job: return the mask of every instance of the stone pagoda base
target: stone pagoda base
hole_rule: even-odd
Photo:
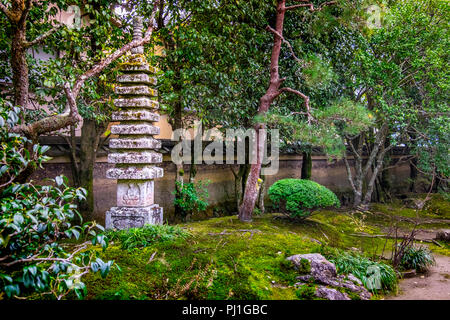
[[[155,204],[145,207],[138,208],[134,207],[113,207],[108,211],[106,212],[106,216],[105,227],[108,229],[120,229],[137,228],[142,227],[147,224],[163,224],[163,209],[158,204]]]

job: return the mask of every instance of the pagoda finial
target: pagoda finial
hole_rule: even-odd
[[[133,40],[142,40],[143,32],[143,18],[139,16],[135,16],[133,20]],[[132,54],[143,54],[144,50],[143,46],[139,46],[137,47],[136,47],[131,50]]]

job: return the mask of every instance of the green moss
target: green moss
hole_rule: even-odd
[[[298,299],[303,300],[326,300],[324,299],[318,298],[315,294],[317,287],[317,285],[311,284],[307,284],[300,286],[295,292],[295,293]]]
[[[450,218],[450,201],[446,198],[440,194],[434,194],[431,199],[426,206],[425,209],[428,214],[439,216],[441,218],[446,218],[446,219]]]
[[[253,217],[253,223],[243,223],[235,216],[231,216],[186,223],[178,226],[191,233],[190,237],[167,242],[155,242],[146,247],[130,251],[121,249],[118,241],[104,252],[99,252],[102,258],[115,260],[122,270],[113,270],[104,281],[98,275],[89,274],[86,278],[89,299],[302,299],[311,298],[312,284],[308,284],[305,288],[295,288],[296,278],[300,273],[308,273],[310,267],[306,260],[302,261],[300,270],[296,270],[286,258],[292,255],[319,252],[321,247],[317,242],[345,250],[356,248],[368,256],[381,253],[386,240],[356,237],[351,235],[357,232],[378,233],[381,228],[367,222],[367,218],[353,216],[346,212],[320,211],[313,218],[301,222],[283,219],[281,215],[266,214]],[[394,242],[388,239],[387,248]]]
[[[430,244],[429,247],[432,252],[447,256],[450,256],[450,246],[448,243],[438,242],[443,246],[441,247],[434,244]]]

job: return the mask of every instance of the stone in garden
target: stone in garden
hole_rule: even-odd
[[[151,112],[147,110],[141,110],[139,109],[137,110],[117,111],[112,113],[112,121],[144,121],[155,122],[159,121],[160,117],[159,115],[153,112]]]
[[[435,240],[445,241],[446,242],[450,242],[450,229],[441,229],[443,230],[439,230],[436,235]]]
[[[117,205],[121,207],[142,207],[149,206],[154,204],[154,181],[152,180],[137,181],[127,180],[119,180],[117,186]]]
[[[367,300],[371,298],[371,294],[363,285],[361,281],[352,274],[344,275],[337,275],[336,269],[335,265],[319,254],[315,253],[316,254],[301,254],[288,257],[287,260],[292,261],[297,270],[303,272],[304,268],[304,260],[308,261],[310,265],[310,272],[299,276],[295,279],[302,281],[295,284],[297,287],[302,285],[306,282],[313,282],[321,285],[316,292],[316,295],[320,297],[332,300],[347,300],[348,296],[335,289],[325,287],[322,285],[338,288],[345,288],[359,295],[362,300]]]
[[[162,154],[157,152],[149,151],[144,151],[142,152],[132,152],[112,153],[108,154],[108,162],[116,164],[143,164],[162,163]]]
[[[126,63],[125,63],[121,65],[121,67],[122,71],[137,72],[143,72],[147,73],[154,74],[156,73],[156,69],[146,64]]]
[[[111,134],[119,136],[111,138],[109,146],[114,151],[108,154],[108,163],[116,164],[114,168],[107,170],[106,174],[107,178],[118,180],[117,187],[117,206],[110,209],[106,214],[106,228],[124,229],[135,227],[142,227],[146,224],[161,224],[163,220],[163,210],[155,203],[154,194],[154,179],[163,176],[163,169],[150,164],[162,162],[162,154],[154,151],[161,148],[161,142],[152,136],[160,134],[160,129],[151,123],[159,121],[160,116],[155,112],[159,106],[156,100],[157,92],[151,85],[156,85],[156,78],[149,75],[157,71],[147,64],[142,46],[131,49],[132,54],[127,63],[121,65],[122,74],[117,77],[117,82],[121,85],[115,86],[115,92],[120,97],[114,100],[115,106],[121,109],[112,113],[112,121],[120,121],[120,124],[111,126]],[[133,40],[142,40],[142,18],[135,18]]]
[[[146,207],[137,208],[129,207],[113,207],[107,212],[106,216],[105,227],[108,229],[118,229],[137,228],[142,227],[146,224],[163,224],[163,213],[162,209],[156,204]]]
[[[336,268],[334,264],[325,259],[322,255],[317,253],[311,254],[301,254],[292,256],[287,258],[289,260],[293,262],[295,266],[299,267],[301,259],[305,259],[309,261],[311,268],[311,275],[317,279],[317,277],[336,277]]]
[[[117,79],[118,83],[143,84],[156,85],[157,81],[155,77],[152,77],[145,73],[139,73],[137,74],[123,74],[118,76]]]
[[[320,298],[323,298],[329,300],[351,300],[348,296],[348,295],[337,290],[332,288],[328,288],[324,286],[319,286],[316,290],[315,295]]]
[[[153,96],[157,96],[157,92],[156,90],[144,85],[136,85],[134,86],[119,86],[115,87],[115,93],[121,95],[138,95]]]
[[[122,124],[118,125],[115,125],[111,126],[111,134],[126,135],[158,135],[160,132],[160,128],[152,125],[146,124]]]
[[[161,147],[161,141],[157,140],[153,138],[146,138],[128,139],[122,138],[124,139],[110,139],[109,146],[110,148],[115,149],[160,149]]]
[[[159,178],[163,177],[163,169],[158,167],[152,166],[134,167],[136,166],[129,166],[125,167],[117,168],[119,167],[108,169],[106,173],[106,177],[110,179],[125,180],[147,180]]]
[[[139,107],[151,109],[157,109],[159,108],[159,104],[158,102],[147,97],[133,97],[129,98],[119,98],[114,100],[114,105],[121,108],[126,107],[128,108]]]

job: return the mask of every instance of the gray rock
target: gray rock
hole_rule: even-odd
[[[327,260],[321,254],[315,253],[313,254],[301,254],[292,256],[287,258],[289,260],[293,262],[296,267],[299,267],[301,259],[305,259],[310,262],[311,270],[311,274],[315,279],[336,277],[337,274],[335,265]]]
[[[435,239],[438,240],[448,242],[450,242],[450,229],[442,229],[437,232]]]
[[[358,284],[359,285],[363,285],[363,284],[360,279],[354,276],[353,274],[349,273],[347,276],[348,280],[352,281],[353,282]]]
[[[297,280],[306,281],[310,281],[308,280],[315,279],[310,275],[302,275],[304,276],[300,276],[296,277]]]
[[[301,260],[305,259],[309,261],[311,268],[310,274],[306,275],[302,275],[296,278],[297,279],[303,282],[308,282],[312,280],[317,283],[322,285],[320,291],[319,289],[321,297],[325,298],[330,297],[330,300],[349,300],[342,297],[349,297],[334,289],[327,288],[323,286],[339,287],[347,289],[358,294],[362,300],[367,300],[371,298],[370,292],[363,286],[361,281],[350,273],[347,277],[343,275],[337,275],[336,268],[334,264],[330,262],[321,255],[319,254],[304,254],[302,255],[296,255],[286,258],[291,261],[292,261],[299,270],[301,266]]]
[[[315,293],[317,297],[322,298],[329,300],[351,300],[348,296],[347,294],[340,292],[337,290],[332,288],[328,288],[324,286],[320,286],[316,289],[316,293]]]

